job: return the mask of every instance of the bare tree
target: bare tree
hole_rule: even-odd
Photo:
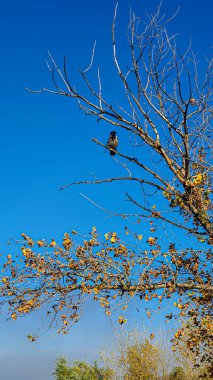
[[[181,55],[176,45],[175,36],[168,36],[166,26],[169,21],[160,16],[160,7],[155,15],[150,17],[143,31],[140,31],[140,19],[133,13],[130,21],[128,39],[132,63],[132,67],[124,71],[117,57],[117,45],[115,37],[117,6],[116,6],[112,28],[112,39],[114,62],[128,101],[129,109],[123,109],[106,101],[102,92],[100,70],[98,76],[99,88],[97,92],[88,79],[88,73],[92,68],[94,56],[94,49],[89,67],[80,73],[88,89],[88,95],[81,94],[70,83],[67,71],[65,57],[63,71],[59,68],[49,52],[49,56],[52,66],[48,65],[51,72],[55,90],[44,88],[39,91],[52,93],[76,99],[84,112],[119,128],[123,128],[134,135],[134,140],[138,144],[149,148],[154,154],[149,166],[145,166],[138,157],[130,157],[121,152],[117,152],[118,156],[123,158],[142,169],[140,178],[135,178],[131,175],[127,178],[108,178],[100,182],[109,182],[117,180],[128,180],[140,182],[144,189],[144,193],[152,188],[168,199],[171,210],[180,211],[183,218],[176,222],[165,218],[159,213],[153,215],[153,210],[139,203],[127,194],[128,199],[142,209],[145,215],[157,217],[181,228],[197,236],[203,236],[210,244],[213,237],[211,206],[209,207],[211,193],[212,153],[212,128],[210,124],[213,115],[212,104],[212,60],[208,62],[207,69],[202,82],[198,77],[197,60],[190,47]],[[156,165],[154,160],[160,160],[160,167],[166,170],[166,177],[159,173],[159,161]],[[101,146],[106,146],[94,138],[93,141]],[[56,76],[62,81],[61,86],[56,80]]]

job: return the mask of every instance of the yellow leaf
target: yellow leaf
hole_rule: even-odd
[[[6,283],[7,282],[7,278],[5,277],[3,277],[2,280],[3,283]]]
[[[107,232],[105,235],[104,235],[106,240],[110,239],[109,238],[109,236]]]
[[[50,247],[55,247],[56,246],[56,242],[53,238],[50,244]]]
[[[123,321],[123,316],[119,316],[118,318],[118,322],[121,324],[125,323]]]
[[[38,240],[37,243],[38,246],[40,247],[44,246],[44,242],[42,240]]]
[[[143,237],[143,235],[141,234],[136,237],[141,241]]]
[[[30,340],[32,342],[36,340],[36,337],[34,336],[29,335],[27,336],[28,340]]]
[[[152,333],[150,335],[150,339],[154,339],[155,335],[156,334]]]
[[[22,247],[21,248],[23,255],[27,258],[25,259],[29,259],[32,255],[32,253],[31,249]]]
[[[201,183],[203,179],[203,175],[202,174],[198,174],[194,179],[193,183],[194,181],[194,184],[200,184]]]
[[[62,244],[66,250],[69,250],[72,245],[72,241],[68,238],[64,238],[63,240],[63,244]]]
[[[114,231],[114,233],[112,233],[112,237],[111,237],[110,241],[113,245],[113,243],[116,243],[117,239],[117,235]]]
[[[127,322],[127,319],[124,319],[123,316],[119,316],[118,319],[118,321],[121,325]]]
[[[28,238],[27,243],[30,247],[33,247],[34,245],[34,241],[30,238]]]
[[[99,290],[96,288],[93,289],[94,294],[99,294]]]
[[[34,303],[35,302],[31,299],[32,300],[28,300],[27,303],[28,305],[32,306]]]
[[[195,105],[196,101],[194,98],[191,98],[189,101],[191,105]]]
[[[148,243],[152,246],[156,244],[156,242],[155,238],[151,237],[150,236],[147,240],[147,244]]]
[[[17,315],[14,311],[11,316],[12,319],[15,320],[17,319]]]

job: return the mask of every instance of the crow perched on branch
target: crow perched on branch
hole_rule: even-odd
[[[110,136],[107,142],[107,147],[110,151],[110,155],[114,156],[116,152],[115,152],[117,148],[118,144],[118,139],[116,135],[116,132],[115,131],[111,131]]]

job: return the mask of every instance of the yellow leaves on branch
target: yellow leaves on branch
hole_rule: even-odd
[[[96,238],[98,236],[96,227],[94,227],[96,226],[92,227],[92,233],[91,231],[92,236]]]
[[[203,179],[203,175],[202,174],[198,174],[194,179],[193,183],[196,185],[198,185],[202,183],[204,178]]]
[[[123,316],[119,316],[118,319],[118,321],[121,325],[127,322],[127,319],[124,319]]]
[[[38,247],[43,247],[44,245],[44,241],[40,240],[38,240],[37,243]]]
[[[28,246],[33,247],[34,246],[34,242],[32,238],[31,238],[27,235],[24,233],[21,234],[21,235],[24,239],[26,242]]]
[[[65,250],[69,251],[70,247],[71,249],[72,243],[72,242],[68,233],[65,233],[64,235],[63,242],[62,244],[65,249]]]
[[[50,293],[62,294],[70,298],[78,292],[79,296],[84,299],[90,294],[95,301],[99,302],[106,315],[111,316],[111,300],[119,299],[125,294],[132,297],[138,294],[145,302],[149,302],[155,298],[162,302],[165,297],[164,293],[160,294],[152,285],[152,281],[157,284],[159,280],[165,283],[168,299],[176,286],[170,280],[170,268],[166,266],[170,256],[174,257],[174,265],[181,267],[182,263],[179,254],[176,258],[176,248],[170,244],[168,252],[162,256],[162,263],[158,272],[154,264],[149,269],[150,255],[156,255],[160,250],[157,237],[146,237],[147,251],[141,251],[137,257],[137,251],[125,242],[114,232],[106,232],[103,241],[93,226],[89,239],[78,245],[73,235],[78,234],[82,240],[82,235],[74,231],[64,234],[60,243],[53,240],[47,243],[44,239],[33,242],[27,235],[23,236],[25,240],[21,249],[23,255],[20,266],[24,266],[25,272],[21,272],[20,283],[24,285],[20,287],[21,291],[18,295],[11,276],[12,270],[18,273],[12,277],[18,276],[19,270],[11,259],[11,255],[6,256],[9,261],[2,279],[2,291],[10,297],[10,316],[14,321],[21,315],[28,313],[40,307],[44,298],[48,303]],[[55,311],[60,319],[61,331],[64,335],[71,324],[78,320],[78,314],[73,312],[74,306],[78,309],[78,302],[73,298],[75,305],[60,300],[56,300]],[[181,301],[181,296],[174,304],[177,314],[184,317],[188,314],[186,301]],[[183,261],[189,270],[196,275],[199,269],[198,264],[198,259],[193,258]],[[137,265],[142,267],[141,272],[140,283],[138,287],[132,285],[134,271],[138,270]],[[212,329],[212,321],[207,318],[202,322],[205,329]],[[127,231],[137,241],[142,241],[143,235],[134,233]],[[117,321],[122,325],[128,321],[121,314]],[[127,306],[122,301],[120,313],[125,313]],[[34,252],[33,245],[40,249],[41,255]],[[194,177],[197,183],[203,179],[202,175]],[[147,317],[151,319],[151,311],[146,311]],[[152,220],[150,232],[155,232]],[[38,290],[37,283],[41,284],[40,288],[42,293]],[[35,276],[35,286],[34,281],[27,283]],[[154,339],[155,335],[151,333],[150,339]],[[173,317],[169,315],[166,319],[170,320]],[[194,190],[201,190],[195,187],[194,181]],[[193,297],[191,291],[188,296]],[[194,297],[196,303],[200,301]],[[48,289],[51,283],[51,290]],[[143,268],[147,268],[144,272]]]
[[[156,243],[156,239],[152,237],[150,237],[147,239],[147,243],[151,246],[155,245]]]
[[[194,106],[196,104],[196,100],[193,98],[192,97],[189,101],[192,106]]]
[[[120,239],[119,238],[116,232],[108,232],[104,234],[105,239],[111,243],[112,244],[118,243]],[[142,241],[143,237],[143,235],[141,234],[133,234],[135,238],[139,240],[140,241]],[[123,253],[127,251],[127,247],[122,244],[119,245],[119,250],[121,250],[122,248]],[[126,235],[128,235],[132,232],[127,230],[125,232]]]
[[[183,330],[179,329],[174,335],[175,338],[178,339],[181,337],[179,336],[184,336],[185,334]]]
[[[117,235],[114,231],[112,234],[112,236],[110,240],[111,243],[113,244],[117,242]]]
[[[63,314],[61,316],[62,319],[66,319],[67,317],[67,315]]]
[[[116,232],[111,232],[113,233],[108,232],[110,233],[106,233],[104,236],[107,241],[110,240],[111,243],[113,244],[117,242],[118,240],[118,238]]]
[[[27,337],[29,341],[34,342],[36,340],[36,336],[28,335]]]
[[[93,291],[95,295],[99,294],[100,292],[98,288],[94,288]]]
[[[29,259],[34,255],[31,249],[30,248],[22,247],[21,248],[22,252],[26,259],[28,260]]]
[[[55,247],[57,244],[55,240],[53,238],[50,244],[50,247]]]
[[[34,300],[30,299],[32,300],[28,300],[27,302],[27,306],[28,305],[32,306],[34,304]]]
[[[185,307],[181,304],[176,302],[174,302],[174,306],[180,308],[178,309],[182,309]]]
[[[18,312],[22,314],[29,313],[27,312],[31,311],[32,308],[34,308],[34,306],[36,299],[31,299],[22,304],[17,308]]]

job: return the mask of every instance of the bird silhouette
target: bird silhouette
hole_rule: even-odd
[[[117,148],[118,144],[118,136],[117,138],[116,133],[115,131],[111,131],[110,134],[109,138],[107,142],[107,147],[110,151],[110,155],[114,156],[116,152],[115,152]]]

